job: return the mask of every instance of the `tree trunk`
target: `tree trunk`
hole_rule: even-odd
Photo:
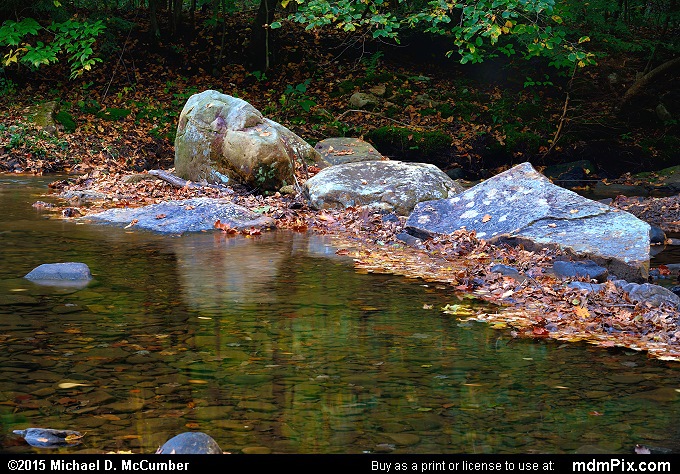
[[[620,114],[630,103],[630,101],[641,93],[657,78],[667,72],[680,65],[680,57],[677,57],[658,66],[637,80],[625,93],[617,108]]]
[[[150,30],[151,40],[154,45],[157,43],[161,36],[158,21],[157,14],[158,4],[159,0],[148,0],[149,5],[150,25]]]
[[[261,0],[257,15],[253,23],[248,50],[248,54],[252,70],[258,70],[264,72],[270,67],[273,57],[272,51],[271,32],[269,26],[274,18],[276,7],[280,0]]]
[[[180,31],[182,27],[183,18],[182,17],[183,10],[182,8],[183,4],[183,0],[173,0],[172,21],[173,36],[176,38],[180,36]]]

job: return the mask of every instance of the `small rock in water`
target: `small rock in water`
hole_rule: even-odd
[[[64,262],[60,263],[42,264],[35,268],[23,277],[35,283],[45,285],[76,286],[85,285],[93,278],[87,264],[76,262]]]
[[[43,428],[28,428],[24,430],[14,430],[13,433],[23,437],[29,445],[42,448],[53,448],[72,445],[77,445],[81,443],[82,434],[76,431],[68,430],[63,430]]]
[[[184,432],[172,438],[157,450],[155,454],[223,454],[222,450],[214,439],[208,435],[202,432]]]

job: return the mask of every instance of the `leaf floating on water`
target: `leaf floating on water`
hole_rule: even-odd
[[[73,433],[66,436],[65,441],[70,444],[71,444],[79,442],[78,440],[82,439],[84,436],[84,434],[77,433]]]
[[[188,380],[188,383],[195,384],[207,384],[208,382],[204,380],[196,379],[192,379]]]
[[[131,227],[137,224],[140,221],[137,219],[133,219],[128,225],[124,227],[126,229]]]
[[[484,223],[485,223],[491,220],[492,216],[488,214],[487,214],[483,216],[482,221]]]
[[[81,386],[92,386],[89,384],[77,383],[67,382],[63,382],[59,384],[58,383],[58,387],[64,389],[68,389]]]
[[[473,310],[466,306],[458,304],[448,304],[442,308],[442,311],[447,314],[450,314],[462,316],[469,316],[475,314]]]
[[[433,305],[429,304],[423,304],[422,310],[423,309],[424,309],[428,310],[433,308]]]

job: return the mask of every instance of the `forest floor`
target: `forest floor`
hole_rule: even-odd
[[[90,202],[71,201],[53,209],[56,217],[71,218],[109,207],[124,207],[199,196],[219,196],[276,218],[279,229],[320,232],[337,237],[339,252],[353,256],[358,271],[392,273],[441,283],[454,290],[461,302],[441,309],[454,317],[480,319],[514,335],[556,341],[584,341],[608,348],[623,347],[646,351],[652,358],[680,361],[680,332],[677,309],[631,301],[627,294],[610,283],[597,294],[570,289],[549,271],[553,260],[562,257],[557,251],[529,252],[521,248],[493,247],[471,233],[461,232],[426,242],[423,248],[408,247],[396,238],[405,223],[355,208],[338,211],[313,211],[299,197],[276,194],[265,196],[247,192],[225,194],[211,188],[179,188],[146,175],[140,180],[127,178],[150,169],[172,169],[174,160],[173,142],[179,113],[190,95],[210,88],[243,98],[271,118],[286,126],[311,143],[333,136],[363,136],[391,159],[424,158],[446,170],[460,167],[466,179],[483,179],[526,160],[540,166],[581,159],[592,159],[597,169],[589,179],[633,183],[631,172],[660,169],[672,164],[672,124],[649,124],[644,121],[612,120],[614,106],[634,79],[636,67],[632,59],[624,69],[611,58],[578,78],[565,132],[552,144],[565,102],[562,87],[523,87],[527,77],[509,63],[466,68],[417,56],[423,45],[397,50],[365,50],[368,45],[333,34],[318,35],[294,29],[283,29],[277,39],[277,64],[268,71],[247,72],[243,47],[247,34],[236,23],[223,49],[224,63],[214,71],[215,41],[204,28],[176,43],[151,47],[143,21],[127,18],[115,32],[117,49],[92,74],[73,82],[59,80],[59,69],[17,76],[1,84],[7,92],[0,100],[0,170],[10,173],[64,173],[51,186],[54,190],[86,189],[103,193],[107,198]],[[660,220],[670,224],[680,222],[680,196],[650,199],[640,212],[656,210]],[[57,130],[50,133],[29,119],[31,106],[50,101],[57,102]],[[373,92],[379,99],[371,110],[357,110],[348,103],[353,92]],[[472,297],[499,304],[495,314],[474,314],[465,303]],[[512,265],[528,277],[521,282],[489,270],[497,263]],[[384,141],[379,127],[395,127],[411,131],[405,140]],[[607,78],[615,67],[619,78],[615,88]],[[298,170],[300,183],[308,177]]]

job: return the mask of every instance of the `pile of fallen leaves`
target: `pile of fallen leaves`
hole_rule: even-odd
[[[652,357],[664,360],[680,360],[680,332],[677,308],[656,307],[629,299],[628,294],[608,281],[598,293],[566,287],[566,281],[550,272],[554,258],[568,258],[557,250],[527,251],[520,247],[494,246],[464,230],[425,241],[416,246],[408,245],[397,238],[403,229],[405,217],[379,214],[363,208],[317,211],[309,208],[299,195],[256,195],[241,189],[219,189],[188,182],[185,187],[177,187],[150,174],[106,173],[96,170],[76,178],[51,184],[68,198],[62,207],[54,208],[67,219],[114,207],[134,207],[174,199],[185,199],[203,196],[220,198],[246,207],[276,220],[277,228],[300,232],[309,231],[333,236],[340,254],[351,256],[358,271],[395,274],[448,285],[463,302],[442,308],[445,313],[463,319],[473,319],[490,323],[494,328],[508,330],[517,337],[587,342],[604,347],[623,347],[646,352]],[[463,303],[471,297],[498,305],[496,312],[479,314]],[[520,277],[508,277],[490,269],[497,264],[509,265],[518,270]],[[216,222],[216,230],[234,236],[234,232]]]
[[[610,205],[631,213],[640,219],[657,226],[670,233],[680,233],[680,194],[672,196],[643,198],[633,197],[617,196]]]

